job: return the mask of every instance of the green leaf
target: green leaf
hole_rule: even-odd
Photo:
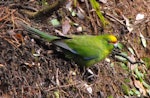
[[[106,98],[113,98],[113,96],[111,95]]]
[[[54,92],[55,98],[59,98],[59,91],[56,91]]]
[[[59,26],[60,24],[60,23],[57,19],[53,19],[50,21],[53,26]]]
[[[137,69],[139,68],[135,68],[134,73],[135,71],[136,78],[140,80],[140,82],[142,82],[144,77],[143,73],[142,73]]]
[[[122,68],[125,70],[128,70],[128,68],[125,63],[120,63]]]
[[[115,58],[121,61],[122,62],[126,62],[127,61],[125,57],[124,59],[124,57],[115,55]],[[127,54],[123,52],[121,54],[125,56],[127,56]]]
[[[124,48],[123,44],[119,43],[117,45],[120,50],[122,50]]]
[[[105,27],[108,23],[107,19],[106,21],[100,10],[100,6],[98,2],[95,0],[90,0],[90,2],[92,6],[95,10],[97,14],[100,19],[100,21],[101,21],[103,26]]]
[[[110,65],[111,67],[115,67],[113,66],[115,65],[113,61]]]
[[[74,0],[74,7],[77,7],[77,0]]]
[[[147,68],[149,69],[150,67],[150,58],[149,57],[145,57],[141,59],[145,62]]]
[[[148,89],[150,90],[150,85],[149,85],[144,81],[142,81],[143,85]]]
[[[130,95],[130,89],[128,85],[124,84],[123,83],[121,87],[123,90],[124,94],[129,95]]]
[[[71,13],[71,14],[73,17],[76,16],[76,13],[74,9]]]
[[[128,78],[127,77],[124,81],[126,82],[124,83],[129,83],[131,80]]]
[[[134,88],[130,90],[130,95],[137,95],[139,98],[141,95],[141,93],[137,90]]]

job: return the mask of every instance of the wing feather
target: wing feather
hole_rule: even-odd
[[[53,43],[56,45],[67,50],[68,50],[74,54],[79,55],[83,58],[83,59],[88,60],[94,59],[100,57],[100,55],[103,49],[102,50],[102,46],[104,49],[103,45],[99,45],[104,43],[100,40],[98,40],[96,36],[84,36],[78,37],[80,36],[74,36],[73,39],[61,40],[60,42],[60,40]]]

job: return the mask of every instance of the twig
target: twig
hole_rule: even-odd
[[[39,10],[40,11],[33,12],[28,10],[22,9],[21,12],[27,15],[31,18],[34,18],[43,17],[43,15],[47,15],[55,11],[55,10],[59,10],[57,9],[67,0],[54,0],[56,1],[52,4],[44,8]]]
[[[103,11],[100,12],[102,13],[108,17],[113,19],[120,23],[121,25],[126,26],[123,22],[123,21],[120,20],[110,14]]]
[[[71,83],[73,84],[64,85],[53,87],[46,90],[49,91],[60,88],[64,88],[76,85],[80,84],[78,83]]]
[[[56,72],[56,85],[59,86],[60,84],[58,77],[58,75],[59,69],[57,67]]]
[[[3,36],[0,35],[0,38],[2,38],[10,44],[15,47],[15,48],[18,49],[19,52],[23,55],[22,51],[12,41],[8,39],[3,37]],[[19,43],[18,43],[19,44]],[[19,46],[20,46],[20,45]]]
[[[0,22],[9,17],[11,13],[8,11],[8,9],[5,8],[5,9],[4,8],[2,9],[3,11],[0,13],[0,14],[3,14],[3,13],[5,14],[5,13],[8,13],[6,15],[2,17],[2,15],[1,15],[1,17],[0,17]],[[4,11],[4,10],[6,10]],[[2,12],[4,12],[2,13]],[[5,12],[6,11],[6,12]]]
[[[135,62],[131,60],[131,59],[124,55],[115,51],[113,51],[114,54],[120,56],[124,58],[132,64],[144,64],[145,66],[145,63],[140,61],[135,61]]]

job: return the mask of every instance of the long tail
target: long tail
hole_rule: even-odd
[[[50,42],[54,40],[61,39],[61,38],[56,36],[50,35],[46,33],[31,27],[21,22],[18,23],[27,31],[31,33],[37,34],[37,35]]]

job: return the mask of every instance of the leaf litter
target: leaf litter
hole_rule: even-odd
[[[146,17],[150,10],[148,6],[149,2],[143,0],[131,1],[127,2],[126,0],[118,1],[114,2],[113,0],[108,1],[106,0],[100,0],[96,2],[99,4],[100,9],[98,8],[104,16],[109,22],[109,26],[105,28],[96,20],[100,21],[97,16],[98,10],[92,12],[92,6],[86,0],[82,1],[78,0],[75,7],[71,0],[66,0],[68,8],[62,7],[64,13],[58,11],[59,9],[56,10],[47,18],[52,17],[49,19],[58,19],[58,21],[53,21],[55,23],[49,24],[46,18],[44,20],[40,19],[32,19],[28,18],[25,14],[20,13],[20,6],[23,5],[23,8],[31,10],[34,5],[38,10],[41,6],[39,2],[34,0],[32,1],[25,1],[7,2],[0,1],[0,8],[1,11],[0,16],[0,29],[0,55],[1,53],[0,62],[0,92],[2,97],[8,96],[21,97],[48,97],[46,96],[54,97],[71,98],[75,97],[95,98],[100,96],[104,97],[108,97],[112,96],[115,98],[120,97],[124,97],[129,95],[134,97],[141,96],[150,96],[150,82],[149,80],[150,76],[150,72],[143,67],[142,68],[145,72],[141,71],[139,66],[132,65],[128,66],[126,63],[122,63],[127,67],[123,69],[119,62],[114,60],[113,58],[109,57],[109,62],[103,61],[95,65],[90,68],[96,76],[95,78],[91,79],[82,76],[82,71],[74,62],[67,59],[60,53],[51,52],[54,48],[52,45],[41,40],[35,36],[30,35],[28,32],[22,30],[15,22],[16,18],[26,22],[33,26],[45,31],[49,30],[49,34],[57,35],[55,31],[62,31],[62,34],[80,34],[78,31],[82,31],[80,27],[85,27],[83,29],[87,31],[82,34],[97,34],[108,33],[116,35],[121,43],[123,43],[125,47],[120,49],[124,51],[129,53],[126,55],[135,55],[130,59],[138,60],[142,58],[146,58],[150,57],[150,53],[149,51],[150,47],[149,38],[149,17]],[[80,26],[73,25],[69,22],[61,21],[66,19],[63,14],[69,18],[72,23],[80,25]],[[130,92],[125,93],[121,92],[123,91],[122,84],[125,84],[129,91]],[[115,8],[121,11],[122,15],[115,14]],[[126,83],[124,79],[130,79],[132,83],[130,84]],[[124,31],[123,28],[126,28],[130,33]],[[43,3],[47,4],[50,2],[43,1]],[[130,70],[134,72],[130,75]],[[34,38],[35,42],[30,41]],[[9,33],[13,32],[13,35],[9,34]],[[132,48],[128,49],[132,44]],[[56,25],[61,25],[61,28]],[[138,22],[136,25],[136,20]],[[37,51],[40,49],[40,52]],[[129,67],[132,66],[132,69]],[[136,29],[138,26],[138,30]],[[133,69],[138,68],[135,70]]]

